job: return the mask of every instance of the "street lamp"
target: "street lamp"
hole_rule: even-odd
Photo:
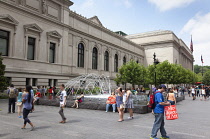
[[[154,52],[153,57],[154,62],[153,62],[155,66],[155,74],[154,72],[155,80],[155,88],[157,84],[156,77],[156,65],[160,63],[159,62],[157,58],[156,60],[156,54]]]

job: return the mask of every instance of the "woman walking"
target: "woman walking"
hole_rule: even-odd
[[[27,123],[29,123],[31,126],[31,132],[34,128],[34,125],[32,123],[28,118],[28,114],[29,114],[33,107],[33,94],[32,96],[31,91],[32,87],[30,86],[26,86],[26,93],[25,91],[22,97],[23,107],[23,114],[24,124],[22,128],[23,129],[25,129]]]
[[[116,98],[117,107],[119,114],[120,119],[117,121],[120,122],[124,121],[123,117],[124,113],[124,108],[123,99],[123,95],[122,88],[119,87],[116,91],[118,94]]]
[[[134,118],[133,115],[133,107],[134,109],[133,100],[133,95],[131,91],[129,90],[131,89],[127,89],[126,93],[127,92],[126,102],[125,105],[126,103],[125,108],[129,109],[128,110],[130,115],[131,116],[127,118],[129,119],[133,119]]]
[[[18,117],[21,118],[22,118],[21,113],[23,104],[22,103],[22,96],[23,92],[22,94],[22,88],[19,88],[18,91],[17,103],[16,104],[18,108]]]

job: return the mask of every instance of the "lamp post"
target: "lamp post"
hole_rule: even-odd
[[[155,88],[157,84],[156,77],[156,65],[160,63],[159,62],[157,58],[156,60],[156,55],[154,51],[153,57],[155,68],[154,77],[155,75]]]

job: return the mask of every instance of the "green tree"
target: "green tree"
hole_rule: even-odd
[[[119,69],[117,76],[116,74],[117,78],[115,78],[115,80],[118,85],[118,83],[125,84],[123,83],[128,83],[132,84],[133,88],[135,84],[136,85],[139,85],[144,83],[146,79],[146,69],[142,64],[141,66],[138,62],[137,64],[134,60],[132,60],[126,63],[126,64],[121,66]]]
[[[207,85],[210,85],[210,70],[208,70],[204,75],[203,79],[203,83]]]
[[[5,67],[7,67],[3,64],[3,60],[1,52],[0,54],[0,91],[2,91],[6,89],[8,85],[7,80],[8,79],[4,76],[5,72]]]

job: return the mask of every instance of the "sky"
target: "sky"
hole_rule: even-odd
[[[194,64],[201,65],[201,54],[203,58],[204,65],[210,65],[210,0],[71,0],[75,4],[69,8],[70,10],[75,11],[79,14],[88,18],[95,16],[97,16],[103,25],[105,27],[113,31],[122,31],[128,34],[134,34],[158,30],[168,30],[172,31],[180,38],[185,42],[188,47],[190,47],[191,35],[192,35],[193,46],[194,50],[193,54],[195,60]]]

